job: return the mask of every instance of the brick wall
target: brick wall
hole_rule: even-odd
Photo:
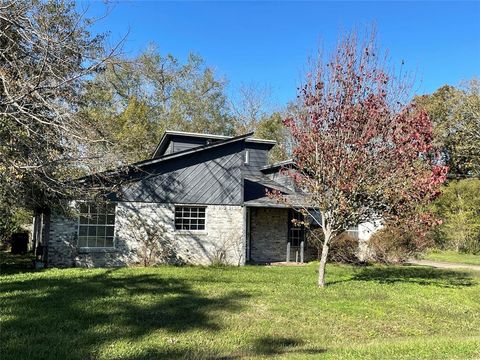
[[[245,263],[244,209],[240,206],[208,205],[206,211],[206,231],[174,231],[174,206],[169,204],[127,202],[117,204],[115,226],[115,247],[111,249],[82,249],[77,246],[78,235],[77,217],[69,217],[52,214],[49,234],[49,265],[61,267],[79,266],[83,267],[112,266],[124,266],[142,264],[145,247],[142,240],[147,232],[155,234],[161,244],[162,252],[153,259],[155,263],[165,262],[186,263],[207,265],[218,262],[234,265],[241,265]]]
[[[282,262],[286,260],[287,245],[288,237],[288,209],[274,208],[251,208],[250,239],[251,253],[251,261],[261,263],[278,262]],[[316,250],[305,242],[304,257],[304,261],[309,261],[316,258]],[[300,249],[292,247],[290,253],[290,261],[295,261],[295,254],[298,250],[298,257],[300,261]]]
[[[251,208],[251,238],[250,242],[251,246],[251,260],[255,262],[264,262],[285,261],[286,255],[286,248],[288,233],[288,210],[275,208]]]

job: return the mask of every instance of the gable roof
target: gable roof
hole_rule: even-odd
[[[247,141],[247,138],[254,134],[252,132],[234,137],[227,137],[221,140],[210,144],[202,145],[193,148],[180,151],[169,154],[163,155],[159,157],[145,160],[129,165],[130,166],[134,166],[136,167],[149,165],[175,158],[192,154],[209,149],[222,146],[244,140]]]
[[[76,180],[82,183],[92,178],[96,175],[100,175],[105,177],[121,175],[122,171],[127,173],[132,170],[136,170],[145,166],[151,165],[163,162],[168,160],[191,155],[214,148],[223,146],[241,141],[245,141],[249,136],[253,135],[253,131],[245,134],[234,137],[229,137],[226,139],[209,144],[169,154],[164,155],[156,158],[144,160],[134,163],[117,167],[117,168],[111,170],[107,170],[96,174],[92,174],[81,177]]]
[[[152,155],[152,159],[156,157],[160,154],[164,154],[171,140],[176,136],[186,137],[193,138],[209,140],[214,140],[217,142],[224,140],[233,139],[237,137],[230,136],[211,134],[188,132],[166,130],[162,136],[159,143],[156,148]],[[271,145],[272,148],[277,142],[273,140],[261,139],[250,137],[254,134],[251,132],[245,142],[260,143]]]

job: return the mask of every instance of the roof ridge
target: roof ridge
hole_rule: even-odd
[[[158,151],[165,140],[168,136],[176,135],[181,136],[196,137],[200,138],[215,139],[223,140],[232,139],[242,135],[233,136],[225,135],[221,135],[206,133],[188,132],[172,130],[165,130],[158,144],[153,152],[151,156],[153,158]],[[255,138],[251,136],[255,133],[253,131],[245,134],[249,134],[247,141],[250,142],[256,142],[272,144],[278,143],[274,140],[269,139]]]
[[[110,170],[106,170],[99,173],[90,174],[79,178],[78,180],[83,180],[91,177],[98,174],[102,174],[108,176],[116,174],[123,170],[127,170],[134,169],[139,167],[148,165],[153,164],[174,158],[179,157],[190,154],[231,143],[244,139],[254,133],[252,132],[245,134],[219,141],[214,143],[208,144],[193,148],[184,150],[177,152],[165,155],[157,158],[144,160],[130,164],[118,166],[115,168]]]
[[[165,160],[182,156],[186,154],[194,153],[200,151],[211,148],[221,146],[228,143],[235,142],[239,140],[245,139],[253,134],[252,132],[234,137],[228,138],[214,143],[203,145],[196,147],[168,154],[152,159],[143,160],[126,166],[140,166]]]

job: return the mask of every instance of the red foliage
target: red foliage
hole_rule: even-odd
[[[348,227],[374,219],[388,219],[403,217],[419,221],[418,217],[413,216],[415,210],[438,195],[439,187],[445,179],[447,168],[440,163],[438,155],[432,145],[433,134],[432,123],[425,112],[417,109],[414,104],[408,102],[408,82],[406,77],[397,77],[385,70],[384,57],[379,56],[373,39],[360,44],[353,35],[348,37],[340,44],[331,60],[325,64],[319,61],[313,74],[308,77],[306,85],[302,87],[299,98],[301,105],[297,116],[288,118],[283,122],[291,131],[294,142],[293,157],[298,169],[290,173],[296,184],[308,194],[309,200],[323,215],[333,237]]]

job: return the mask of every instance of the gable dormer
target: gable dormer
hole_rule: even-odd
[[[154,159],[167,155],[196,148],[201,146],[205,146],[228,140],[233,138],[229,136],[172,131],[166,131],[163,135],[152,157]],[[268,164],[268,152],[275,146],[276,142],[272,140],[260,139],[248,137],[245,140],[244,147],[240,155],[244,158],[244,165],[250,168],[254,168],[259,169]]]
[[[223,140],[229,139],[229,136],[183,132],[166,130],[163,135],[152,157],[155,158],[185,150],[214,143]]]

